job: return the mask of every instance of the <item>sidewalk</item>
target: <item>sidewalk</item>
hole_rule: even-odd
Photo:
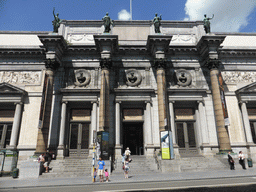
[[[230,170],[228,169],[224,170],[220,170],[205,172],[193,172],[171,173],[160,173],[143,175],[143,173],[139,174],[132,170],[129,175],[129,179],[124,178],[123,174],[115,174],[110,176],[110,183],[126,183],[130,182],[135,183],[135,182],[168,181],[187,180],[212,178],[213,179],[219,178],[242,177],[247,177],[249,176],[256,177],[256,168],[248,168],[245,170],[239,168],[236,170]],[[92,178],[89,176],[82,176],[84,177],[62,178],[49,178],[27,179],[20,179],[18,178],[14,179],[11,177],[0,177],[0,189],[15,188],[30,187],[55,186],[59,186],[86,185],[90,185],[109,184],[105,182],[100,184],[98,176],[95,183],[92,182]],[[255,181],[256,183],[256,178]]]

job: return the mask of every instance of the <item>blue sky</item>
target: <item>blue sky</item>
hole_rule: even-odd
[[[57,14],[58,11],[60,19],[71,20],[101,20],[105,13],[109,11],[109,15],[113,20],[124,19],[130,11],[130,0],[0,0],[0,31],[52,31],[53,9],[54,6]],[[211,17],[213,13],[215,18],[211,21],[212,25],[212,31],[225,32],[256,32],[256,0],[132,0],[132,20],[152,20],[155,13],[162,14],[162,20],[202,20],[205,13]],[[127,14],[122,17],[118,18],[118,13],[121,13]],[[127,11],[120,12],[125,9]]]

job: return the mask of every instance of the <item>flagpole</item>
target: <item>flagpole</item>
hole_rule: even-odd
[[[131,21],[132,19],[132,0],[130,0],[130,9]]]

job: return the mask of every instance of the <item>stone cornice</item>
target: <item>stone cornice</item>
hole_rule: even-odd
[[[48,34],[50,35],[38,35],[38,37],[43,44],[45,46],[46,46],[51,43],[53,43],[57,45],[57,44],[61,46],[64,50],[65,48],[66,50],[67,44],[63,36],[61,35],[54,35]]]
[[[170,50],[175,53],[179,53],[186,52],[186,53],[188,52],[192,53],[190,52],[195,53],[198,51],[198,50],[196,46],[170,46],[169,49]]]
[[[205,35],[204,37],[203,35],[197,45],[197,47],[201,56],[204,57],[205,57],[205,55],[209,54],[209,51],[210,47],[215,47],[217,52],[217,50],[222,42],[223,42],[226,36],[209,35]]]
[[[255,57],[256,53],[256,49],[220,49],[220,54],[224,56],[248,56]]]
[[[99,93],[100,91],[100,89],[82,89],[76,88],[72,89],[66,88],[61,88],[60,91],[62,93]]]
[[[14,47],[16,48],[10,47],[0,47],[0,55],[7,55],[11,56],[20,55],[28,55],[33,56],[44,55],[44,52],[45,50],[41,48],[18,48]]]
[[[97,50],[98,49],[94,46],[79,45],[71,45],[67,47],[67,51],[74,52],[84,52],[91,51],[96,52]]]
[[[147,41],[147,45],[146,45],[149,52],[154,54],[156,47],[160,47],[166,52],[168,51],[169,45],[172,38],[172,36],[168,35],[149,35]]]
[[[94,35],[94,38],[97,50],[101,52],[102,51],[102,47],[105,46],[110,46],[111,48],[111,52],[114,52],[118,50],[118,36],[116,35],[109,35],[104,34],[100,35]]]

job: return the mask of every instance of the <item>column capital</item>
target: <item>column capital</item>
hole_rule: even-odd
[[[101,58],[100,61],[100,65],[101,69],[110,69],[112,66],[112,59],[110,58]]]
[[[172,100],[168,102],[173,104],[177,101]]]
[[[19,105],[17,104],[22,105],[25,103],[21,102],[15,102],[14,105]]]
[[[240,99],[239,104],[243,104],[243,103],[247,104],[249,102],[247,101],[241,100]]]
[[[152,104],[152,101],[150,100],[146,100],[145,103],[147,104],[148,103]]]
[[[61,101],[61,103],[69,104],[68,103],[68,101]]]
[[[155,67],[157,69],[166,69],[167,64],[167,60],[164,58],[155,58],[154,60],[153,67]]]
[[[113,102],[121,104],[123,102],[119,100],[116,100]]]
[[[96,101],[91,101],[91,104],[95,104],[94,103],[98,104],[100,102]]]
[[[204,106],[205,102],[204,100],[198,100],[197,102],[198,104],[202,103]]]
[[[221,62],[220,61],[219,59],[208,59],[205,64],[204,66],[208,68],[210,70],[218,70],[219,67]]]
[[[56,60],[58,59],[53,59],[47,58],[49,59],[45,59],[44,63],[45,61],[45,65],[46,69],[54,70],[58,70],[57,69],[60,65],[58,61]]]

